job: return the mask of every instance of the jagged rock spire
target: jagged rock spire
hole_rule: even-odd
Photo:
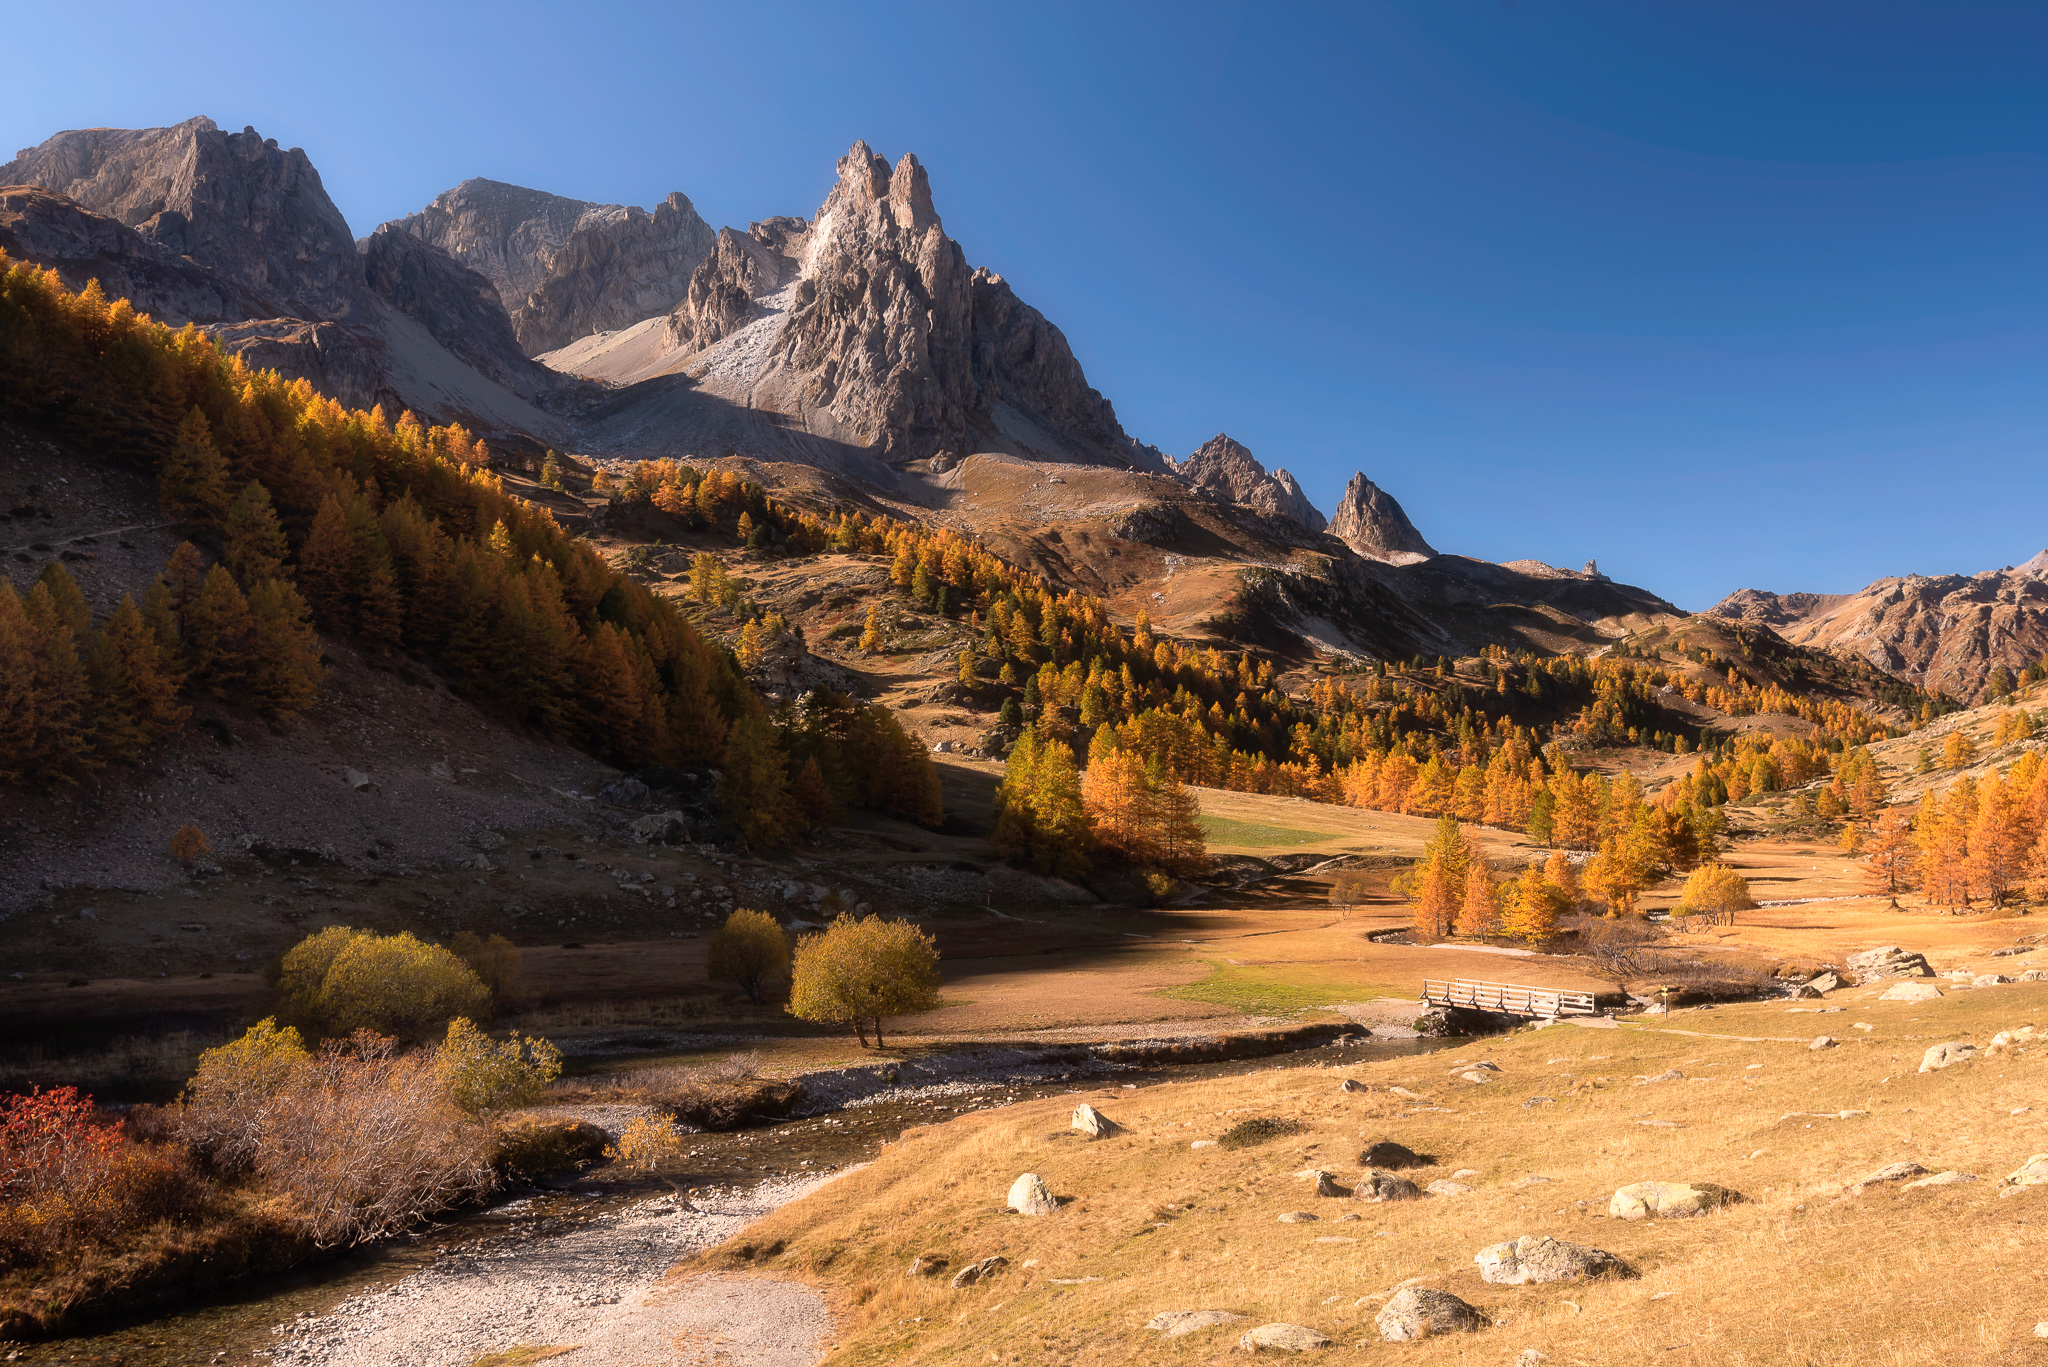
[[[1407,564],[1431,558],[1437,554],[1414,526],[1397,501],[1360,472],[1352,477],[1329,525],[1329,531],[1362,557],[1395,564]]]

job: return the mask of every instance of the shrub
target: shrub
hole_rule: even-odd
[[[494,1040],[464,1017],[451,1021],[437,1060],[438,1075],[447,1098],[468,1114],[527,1105],[539,1100],[548,1083],[561,1075],[561,1051],[544,1038],[520,1036],[515,1030],[505,1041]]]
[[[71,1086],[0,1097],[0,1267],[42,1260],[83,1237],[104,1237],[120,1225],[124,1215],[112,1180],[124,1147],[119,1124],[97,1123],[92,1099]]]
[[[804,937],[794,955],[789,1011],[800,1018],[823,1023],[852,1025],[865,1048],[867,1027],[872,1025],[877,1048],[882,1047],[882,1021],[886,1017],[918,1013],[937,1008],[940,980],[936,947],[931,937],[916,927],[871,915],[865,918],[839,917],[822,933]]]
[[[507,1181],[527,1181],[578,1166],[601,1157],[610,1145],[604,1132],[588,1122],[528,1119],[508,1125],[495,1132],[488,1161],[492,1169]]]
[[[1307,1127],[1299,1121],[1287,1118],[1258,1117],[1239,1121],[1219,1136],[1219,1145],[1226,1149],[1241,1149],[1255,1146],[1279,1138],[1305,1132]]]
[[[186,1091],[177,1134],[221,1172],[232,1173],[245,1170],[254,1162],[270,1120],[298,1070],[311,1059],[298,1031],[267,1017],[234,1041],[203,1053]]]
[[[339,1038],[361,1029],[411,1040],[425,1039],[455,1017],[488,1018],[491,994],[475,972],[450,950],[420,941],[408,932],[384,937],[346,927],[332,927],[315,934],[286,953],[278,969],[278,1017],[323,1038]]]
[[[681,1138],[672,1122],[658,1117],[643,1115],[630,1122],[613,1146],[604,1155],[633,1170],[659,1176],[680,1194],[681,1188],[660,1169],[682,1161],[683,1153]]]
[[[317,1247],[360,1243],[417,1227],[434,1214],[490,1190],[489,1133],[449,1102],[439,1082],[436,1050],[397,1055],[393,1039],[360,1030],[346,1040],[331,1041],[292,1076],[285,1105],[276,1109],[253,1165],[263,1184],[281,1197],[291,1219]]]
[[[466,931],[456,934],[448,948],[469,967],[489,991],[494,1005],[501,1009],[518,999],[523,987],[523,957],[517,947],[503,936],[494,934],[486,938]]]
[[[187,824],[180,827],[173,835],[170,842],[169,851],[172,857],[188,865],[212,852],[210,844],[203,832],[195,826]]]
[[[1330,905],[1347,906],[1358,904],[1368,899],[1369,876],[1364,870],[1343,870],[1335,875],[1328,897]]]
[[[762,1000],[762,988],[767,982],[789,977],[792,954],[787,934],[773,918],[763,911],[741,907],[732,913],[709,943],[706,973],[711,980],[734,982],[757,1006]]]
[[[1736,911],[1754,909],[1756,905],[1746,881],[1726,865],[1713,864],[1700,866],[1690,874],[1681,894],[1678,909],[1681,913],[1705,915],[1712,921],[1731,924]]]

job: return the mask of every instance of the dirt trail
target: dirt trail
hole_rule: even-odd
[[[722,1367],[809,1367],[821,1357],[833,1326],[822,1294],[800,1283],[709,1274],[668,1286],[662,1277],[680,1258],[729,1238],[766,1214],[832,1180],[827,1177],[771,1180],[731,1196],[696,1198],[693,1210],[669,1196],[640,1202],[565,1235],[524,1240],[493,1238],[451,1248],[435,1265],[381,1289],[352,1297],[330,1312],[279,1327],[278,1367],[466,1367],[479,1356],[523,1346],[575,1346],[580,1364],[650,1367],[715,1360]]]

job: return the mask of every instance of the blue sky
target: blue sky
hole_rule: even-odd
[[[680,188],[714,225],[814,211],[852,140],[925,161],[949,232],[1056,322],[1132,434],[1180,455],[1221,429],[1295,474],[1326,512],[1355,468],[1396,494],[1439,550],[1600,567],[1697,610],[1737,587],[1844,591],[1889,573],[1970,572],[2020,561],[2048,544],[2048,13],[2042,4],[1442,0],[1333,6],[382,4],[242,10],[220,21],[115,0],[95,6],[89,43],[75,14],[40,6],[9,18],[16,59],[0,92],[0,145],[11,151],[69,126],[166,124],[200,112],[307,149],[358,234],[474,174],[591,199],[649,204]]]

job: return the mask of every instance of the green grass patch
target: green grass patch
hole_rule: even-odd
[[[1337,978],[1310,971],[1232,965],[1211,959],[1212,971],[1207,977],[1180,987],[1160,989],[1155,995],[1181,1000],[1201,1001],[1229,1007],[1248,1015],[1291,1015],[1330,1007],[1334,1003],[1369,1000],[1378,996],[1413,994],[1390,986]]]
[[[1232,819],[1204,814],[1198,818],[1210,844],[1259,848],[1294,847],[1323,844],[1341,837],[1335,833],[1311,831]]]

